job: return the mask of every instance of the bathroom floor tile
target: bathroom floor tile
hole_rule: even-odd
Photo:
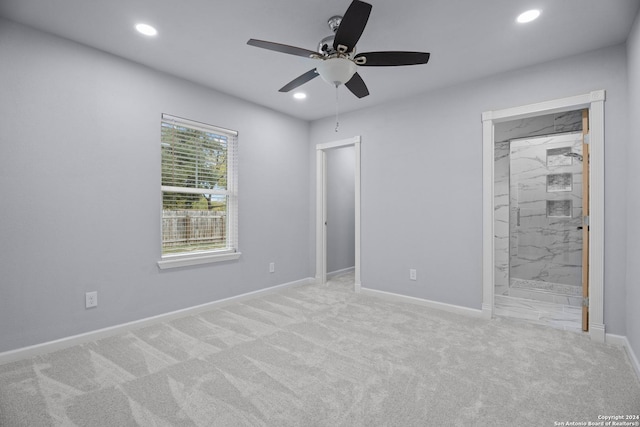
[[[581,325],[581,308],[572,306],[552,303],[501,295],[495,295],[495,315],[498,316],[522,319],[526,321],[559,329],[582,332]]]

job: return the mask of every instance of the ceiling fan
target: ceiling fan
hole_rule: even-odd
[[[315,68],[301,75],[281,88],[279,92],[288,92],[319,76],[327,82],[337,87],[342,83],[355,95],[359,98],[369,95],[368,88],[357,71],[357,66],[398,66],[424,64],[428,62],[431,53],[400,51],[391,51],[356,53],[355,47],[363,32],[371,13],[372,5],[362,1],[354,0],[348,8],[343,17],[335,16],[328,20],[328,24],[334,34],[321,40],[317,51],[313,51],[283,44],[254,39],[250,39],[247,44],[253,46],[288,54],[310,58],[320,61]]]

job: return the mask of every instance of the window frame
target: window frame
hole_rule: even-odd
[[[161,130],[164,123],[174,124],[201,131],[219,134],[228,137],[227,150],[227,187],[226,191],[227,201],[226,212],[227,222],[226,239],[227,243],[225,248],[204,250],[167,254],[162,254],[162,243],[163,239],[162,220],[160,227],[160,239],[161,259],[157,262],[158,268],[163,269],[235,260],[241,257],[241,253],[238,248],[238,184],[238,173],[237,160],[238,152],[237,131],[227,129],[163,113],[161,119]],[[165,192],[199,193],[199,191],[188,191],[189,187],[164,186],[161,181],[160,190],[161,200]],[[220,190],[212,190],[204,194],[220,194]],[[163,207],[161,202],[160,214],[162,218]],[[162,148],[162,136],[160,142]],[[162,159],[160,165],[162,170]]]

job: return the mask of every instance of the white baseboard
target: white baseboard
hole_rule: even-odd
[[[626,336],[615,335],[607,333],[606,336],[606,342],[614,345],[623,346],[629,358],[630,362],[634,369],[639,381],[640,381],[640,362],[638,358],[630,344]]]
[[[482,305],[482,312],[483,316],[482,317],[486,319],[492,319],[493,317],[493,310],[494,308],[492,304],[488,304],[484,303]]]
[[[355,267],[349,267],[347,268],[346,268],[327,273],[327,279],[329,280],[331,278],[350,272],[355,271]]]
[[[52,352],[73,346],[124,333],[139,328],[189,315],[193,315],[216,308],[251,299],[288,288],[307,285],[316,283],[314,278],[306,278],[300,280],[287,283],[207,303],[158,315],[72,336],[0,353],[0,365]]]
[[[626,336],[616,335],[608,333],[606,335],[606,341],[604,341],[608,344],[612,344],[618,346],[625,347],[629,344],[627,340]]]
[[[592,340],[597,342],[604,343],[606,339],[607,335],[605,329],[605,325],[600,323],[593,323],[589,322],[589,335]]]
[[[484,316],[483,311],[476,309],[439,302],[408,296],[361,287],[360,291],[362,294],[375,296],[396,301],[414,304],[452,313],[459,314],[470,317],[479,318],[483,318]]]

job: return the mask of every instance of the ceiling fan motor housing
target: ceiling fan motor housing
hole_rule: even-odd
[[[335,35],[342,21],[342,16],[336,15],[328,19],[327,23],[329,27],[333,34],[322,39],[318,46],[318,53],[325,55],[330,55],[336,53],[335,49],[333,47]]]
[[[334,35],[331,35],[324,38],[319,42],[318,49],[318,53],[322,55],[330,55],[335,53],[333,46],[334,39]]]

